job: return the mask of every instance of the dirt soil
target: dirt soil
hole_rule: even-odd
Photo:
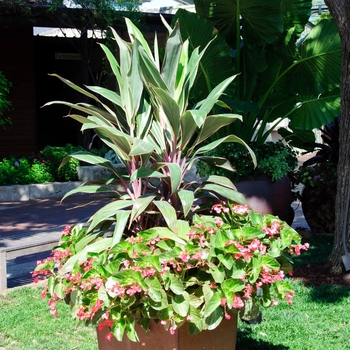
[[[340,275],[334,275],[330,273],[328,262],[327,264],[315,265],[307,265],[296,268],[293,271],[293,276],[295,279],[302,280],[307,285],[315,285],[317,286],[327,284],[335,284],[350,287],[350,273],[344,273]]]

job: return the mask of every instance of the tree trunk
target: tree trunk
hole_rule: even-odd
[[[346,244],[350,252],[350,216],[348,203],[349,199],[350,183],[350,2],[347,0],[325,0],[334,21],[337,25],[341,40],[342,46],[342,70],[340,90],[341,89],[340,125],[339,142],[340,146],[339,155],[337,187],[337,192],[335,210],[336,210],[335,223],[335,239],[332,254],[331,252],[330,261],[333,273],[341,273],[344,269],[341,256],[345,253],[343,241],[343,231],[345,226]]]

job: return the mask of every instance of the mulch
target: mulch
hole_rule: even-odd
[[[304,281],[305,285],[314,286],[318,286],[330,284],[338,285],[348,287],[350,288],[350,271],[346,272],[344,271],[340,274],[336,275],[331,272],[331,267],[329,262],[322,264],[309,264],[297,267],[293,269],[293,279],[298,280]],[[295,228],[301,236],[306,239],[315,234],[302,228]]]
[[[294,279],[303,281],[306,285],[317,286],[328,284],[333,284],[338,285],[345,286],[350,288],[350,272],[345,273],[345,272],[339,275],[335,275],[330,272],[329,262],[325,264],[315,265],[310,265],[310,264],[299,267],[293,269],[293,277]]]

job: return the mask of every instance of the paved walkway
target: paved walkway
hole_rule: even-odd
[[[62,202],[58,199],[46,199],[15,202],[0,202],[0,248],[6,246],[12,245],[14,240],[36,239],[44,234],[60,237],[62,231],[66,225],[76,223],[90,217],[95,212],[105,203],[98,200],[101,197],[97,195],[77,195],[68,198]],[[49,251],[23,256],[7,262],[7,275],[8,279],[7,284],[9,288],[29,283],[32,281],[30,272],[35,268],[37,260],[40,260],[49,256],[50,252]]]
[[[0,202],[0,247],[8,244],[7,242],[13,240],[22,239],[23,236],[35,238],[39,233],[59,236],[65,225],[76,223],[89,217],[101,207],[105,202],[98,201],[99,196],[95,195],[79,195],[66,198],[62,203],[59,199],[49,199],[35,200],[20,202]],[[36,261],[48,257],[50,253],[49,251],[21,257],[8,261],[7,265],[8,279],[8,288],[31,283],[32,279],[30,273],[36,266]],[[292,226],[295,228],[310,230],[302,214],[301,206],[296,202],[292,204],[295,211],[295,217]],[[88,205],[83,205],[87,203],[91,203]]]

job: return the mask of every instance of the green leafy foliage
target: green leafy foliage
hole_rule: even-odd
[[[11,107],[11,102],[8,95],[10,90],[11,84],[7,79],[4,74],[0,71],[0,127],[5,128],[7,124],[11,124],[11,119],[5,115],[4,115]]]
[[[230,312],[240,312],[242,318],[256,318],[260,306],[266,307],[276,305],[278,300],[284,300],[290,304],[293,292],[284,276],[293,270],[288,252],[299,255],[301,249],[307,250],[308,244],[301,245],[301,238],[296,231],[277,218],[270,215],[261,216],[242,205],[219,203],[212,208],[214,216],[195,216],[191,227],[186,223],[183,230],[176,235],[168,228],[154,227],[127,238],[116,244],[99,234],[92,236],[87,241],[86,230],[81,224],[66,229],[52,257],[38,263],[34,275],[50,276],[46,292],[52,313],[56,314],[55,302],[64,300],[71,308],[73,318],[100,327],[108,326],[117,340],[122,340],[124,333],[133,341],[139,340],[133,326],[137,322],[142,325],[148,325],[151,319],[159,320],[170,333],[187,321],[190,334],[214,328],[225,318],[230,318]],[[123,326],[126,319],[130,320],[130,332]]]
[[[17,158],[13,157],[0,160],[0,185],[30,184],[51,182],[56,181],[60,182],[65,181],[73,181],[78,180],[77,169],[76,171],[77,166],[82,165],[77,159],[72,159],[63,167],[59,167],[63,159],[72,152],[84,150],[79,146],[73,146],[70,144],[63,146],[47,146],[37,155]],[[99,150],[93,148],[90,153],[102,156],[107,152],[107,148],[103,148]]]
[[[45,159],[46,166],[47,166],[54,179],[58,181],[68,181],[77,180],[77,173],[76,169],[80,164],[78,160],[72,159],[67,162],[64,166],[60,168],[60,164],[64,158],[73,152],[83,151],[85,148],[78,146],[72,146],[70,143],[62,147],[58,146],[47,146],[40,152],[42,157]]]
[[[247,151],[238,145],[234,144],[227,144],[222,147],[221,150],[217,149],[207,153],[210,155],[219,155],[219,151],[222,157],[226,158],[233,164],[236,171],[233,173],[226,170],[215,167],[203,162],[199,162],[197,165],[197,169],[200,175],[203,176],[207,174],[214,174],[227,176],[236,183],[242,180],[252,179],[256,179],[262,176],[268,176],[274,181],[278,180],[287,175],[292,175],[297,165],[297,152],[291,147],[281,141],[275,142],[268,142],[261,145],[252,144],[251,147],[255,154],[257,159],[257,166],[255,167]]]
[[[340,104],[340,93],[341,47],[340,38],[336,27],[332,20],[320,20],[306,37],[300,37],[311,14],[312,0],[279,0],[273,1],[247,0],[195,0],[196,14],[190,15],[180,9],[175,16],[186,22],[181,34],[190,40],[190,47],[196,47],[198,33],[205,32],[218,33],[221,38],[225,39],[227,45],[221,45],[219,56],[222,60],[219,74],[223,76],[231,70],[239,74],[232,84],[224,101],[231,110],[242,115],[242,119],[221,130],[216,136],[218,137],[231,132],[239,136],[248,143],[253,142],[260,144],[264,143],[272,131],[279,128],[281,121],[288,120],[289,128],[288,138],[303,132],[318,128],[334,119],[339,114]],[[209,80],[218,73],[217,65],[203,67],[203,74]],[[209,45],[207,52],[216,44],[210,42],[210,37],[203,36],[202,45]],[[226,54],[231,50],[231,55]]]
[[[191,217],[199,199],[205,196],[215,198],[223,193],[232,200],[244,203],[244,197],[236,191],[232,183],[227,182],[222,186],[222,181],[216,177],[210,177],[197,182],[184,182],[185,174],[205,152],[223,143],[234,142],[246,145],[241,139],[234,135],[228,134],[212,143],[208,142],[209,138],[221,128],[241,117],[235,114],[210,114],[229,84],[234,80],[235,76],[228,77],[210,90],[206,97],[193,105],[189,103],[190,94],[205,50],[194,49],[190,54],[188,40],[182,40],[178,21],[172,29],[166,24],[169,34],[162,63],[156,39],[153,53],[142,34],[130,20],[126,18],[131,43],[125,41],[112,29],[114,39],[119,48],[119,61],[106,45],[101,44],[113,72],[118,90],[114,91],[96,86],[89,86],[84,89],[61,77],[56,76],[67,85],[96,102],[99,107],[83,103],[72,103],[61,101],[54,101],[47,104],[61,103],[82,114],[73,114],[69,116],[82,124],[82,130],[93,130],[103,143],[116,154],[122,166],[115,167],[112,163],[104,158],[85,152],[75,152],[63,160],[61,168],[72,159],[104,167],[112,171],[112,177],[97,190],[97,182],[89,183],[69,193],[98,191],[105,192],[114,200],[92,216],[89,233],[102,227],[105,229],[114,225],[117,217],[118,223],[115,230],[115,241],[119,239],[124,229],[135,232],[154,226],[169,226],[175,234],[181,229],[177,220]],[[232,166],[223,158],[211,157],[218,165],[232,170]],[[120,185],[125,189],[120,193],[105,185]],[[255,162],[254,153],[248,147],[248,151]]]
[[[18,160],[14,158],[4,159],[0,162],[0,185],[27,184],[40,183],[44,183],[52,181],[54,179],[45,163],[40,160],[29,158],[22,158]]]

